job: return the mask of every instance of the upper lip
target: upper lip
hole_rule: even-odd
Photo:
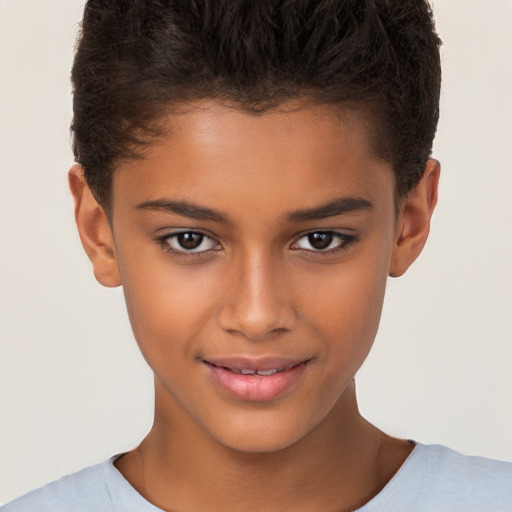
[[[266,371],[274,369],[287,369],[302,363],[309,361],[309,358],[284,357],[270,356],[260,357],[236,356],[231,356],[227,357],[211,357],[203,358],[202,360],[215,366],[227,368],[232,370],[239,371],[243,369],[257,371]]]

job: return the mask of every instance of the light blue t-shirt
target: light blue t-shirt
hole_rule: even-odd
[[[417,444],[400,469],[380,493],[355,512],[512,512],[512,463],[497,461],[480,457],[466,456],[442,446]],[[95,465],[60,479],[15,500],[1,508],[1,512],[161,512],[159,508],[148,502],[136,491],[113,465],[118,455],[103,463]]]

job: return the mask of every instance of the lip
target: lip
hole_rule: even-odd
[[[306,359],[275,357],[254,358],[242,357],[229,357],[227,358],[208,358],[203,361],[214,383],[231,396],[240,400],[259,402],[274,400],[295,386],[303,374],[310,360]],[[248,374],[241,373],[242,370],[256,372],[266,372],[278,370],[272,374],[260,375],[256,373]]]
[[[309,359],[272,356],[259,357],[237,356],[232,356],[230,357],[210,357],[204,358],[205,362],[216,366],[238,371],[242,369],[248,369],[256,371],[260,370],[265,371],[278,368],[288,368],[299,364]]]

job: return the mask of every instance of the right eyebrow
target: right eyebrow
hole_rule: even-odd
[[[328,202],[309,209],[303,209],[288,213],[288,220],[292,222],[301,222],[321,219],[361,211],[373,209],[373,204],[366,199],[359,197],[349,196],[339,197]]]
[[[197,220],[202,220],[226,223],[230,223],[226,215],[219,211],[197,205],[187,201],[178,201],[166,199],[158,199],[141,203],[136,206],[136,209],[154,211],[161,211],[176,214],[185,217]]]

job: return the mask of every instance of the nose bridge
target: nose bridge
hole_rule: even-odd
[[[251,340],[260,340],[277,333],[292,329],[296,317],[285,272],[279,262],[271,254],[253,250],[245,253],[236,264],[236,271],[232,273],[232,282],[225,284],[231,288],[226,291],[226,299],[222,305],[219,317],[220,323],[223,329],[232,333],[240,334]]]

